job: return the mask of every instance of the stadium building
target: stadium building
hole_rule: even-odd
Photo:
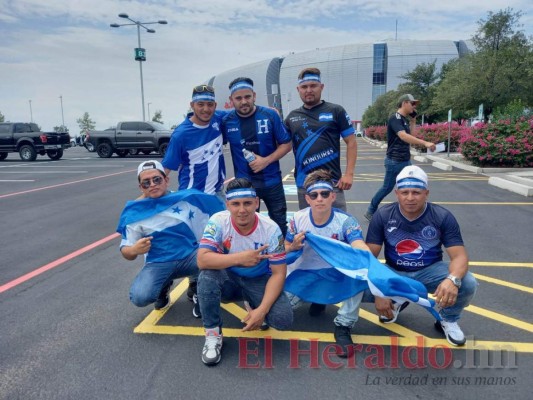
[[[360,121],[364,112],[381,94],[397,88],[403,80],[399,77],[414,69],[419,63],[431,63],[435,61],[438,69],[449,60],[463,56],[473,48],[464,41],[438,40],[408,40],[396,41],[392,40],[371,44],[351,44],[320,49],[299,53],[295,53],[247,65],[220,73],[207,82],[215,88],[219,109],[229,109],[233,107],[228,100],[229,94],[228,84],[236,77],[244,76],[253,79],[257,96],[256,103],[260,105],[276,107],[285,115],[302,104],[296,89],[298,73],[305,67],[318,67],[321,71],[322,82],[326,85],[321,98],[327,101],[340,104],[345,108],[354,122]]]

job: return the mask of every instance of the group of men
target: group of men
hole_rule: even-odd
[[[217,112],[214,89],[208,85],[194,86],[191,104],[192,111],[174,132],[162,163],[152,160],[140,163],[137,175],[143,198],[127,203],[117,230],[122,234],[121,253],[128,261],[144,255],[145,264],[131,286],[130,299],[137,307],[154,303],[155,309],[163,309],[170,304],[169,291],[175,278],[189,277],[188,297],[193,301],[193,315],[202,319],[205,330],[205,342],[201,360],[207,365],[216,365],[221,359],[223,333],[220,302],[244,301],[246,312],[243,331],[273,328],[281,330],[288,329],[293,321],[293,310],[306,299],[284,290],[287,274],[287,256],[294,251],[301,255],[301,262],[314,263],[305,240],[308,233],[344,242],[358,251],[369,252],[377,258],[383,246],[387,266],[396,273],[422,282],[428,291],[435,294],[440,316],[436,324],[451,344],[461,346],[466,339],[457,322],[461,313],[475,294],[476,281],[468,271],[468,260],[457,222],[450,212],[428,201],[428,177],[420,168],[410,165],[409,145],[417,143],[433,149],[435,144],[412,137],[417,101],[410,94],[399,98],[398,111],[389,119],[385,182],[373,199],[365,215],[370,222],[366,242],[358,220],[347,213],[344,192],[352,187],[357,154],[357,145],[351,120],[342,106],[323,101],[321,95],[324,86],[318,68],[306,68],[299,74],[297,87],[303,106],[289,113],[283,122],[276,110],[256,105],[252,80],[243,76],[229,83],[230,99],[235,109],[230,112]],[[351,330],[357,321],[361,301],[374,302],[382,323],[393,323],[408,303],[374,296],[367,290],[347,295],[334,320],[334,334],[340,357],[349,357],[353,348]],[[299,208],[287,225],[287,210],[279,160],[293,148]],[[229,143],[235,176],[223,189],[226,175],[222,150],[225,143]],[[397,202],[380,208],[379,203],[396,185]],[[169,191],[169,172],[178,170],[178,192]],[[315,302],[309,308],[310,315],[317,315],[324,311],[326,304]],[[346,168],[341,170],[340,138],[346,142]],[[258,213],[261,199],[268,210],[268,218]],[[451,262],[442,260],[442,244],[446,249]]]

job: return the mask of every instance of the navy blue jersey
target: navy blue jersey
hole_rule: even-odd
[[[270,164],[263,170],[257,173],[254,173],[245,159],[242,151],[243,147],[250,151],[263,157],[269,156],[277,149],[278,145],[290,142],[290,137],[277,112],[271,109],[260,106],[256,106],[255,112],[251,115],[246,117],[242,117],[237,114],[235,110],[224,117],[222,125],[222,130],[225,142],[229,142],[235,174],[236,178],[245,178],[251,181],[254,188],[259,188],[270,187],[279,184],[282,180],[279,160]]]
[[[397,112],[389,118],[387,126],[387,139],[388,145],[386,154],[388,158],[397,161],[406,161],[410,160],[410,147],[409,143],[405,142],[398,137],[397,132],[404,131],[410,135],[410,129],[409,122],[406,117]]]
[[[340,139],[355,134],[350,118],[342,106],[324,101],[311,109],[301,107],[290,112],[284,122],[290,132],[293,144],[293,149],[295,157],[295,175],[297,187],[302,188],[307,175],[316,169],[325,169],[331,172],[335,184],[342,176],[340,165]]]
[[[205,126],[196,125],[190,121],[191,112],[187,117],[174,131],[171,137],[168,148],[162,163],[165,168],[178,171],[179,190],[194,188],[209,194],[214,194],[222,189],[225,178],[225,165],[222,150],[222,135],[220,131],[221,118],[227,113],[216,111],[209,124]]]
[[[409,221],[400,212],[399,204],[396,202],[380,208],[374,214],[368,229],[366,242],[385,246],[384,251],[386,262],[390,267],[403,271],[414,271],[422,269],[442,260],[442,247],[464,246],[459,226],[454,216],[446,208],[428,202],[426,209],[420,217],[413,221]]]

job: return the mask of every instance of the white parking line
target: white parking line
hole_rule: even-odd
[[[0,171],[0,174],[29,174],[27,173],[36,174],[71,174],[88,173],[88,171],[30,171]]]
[[[14,183],[21,182],[35,182],[35,180],[0,180],[0,182],[16,182]]]

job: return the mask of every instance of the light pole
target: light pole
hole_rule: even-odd
[[[29,101],[30,115],[31,122],[33,123],[32,105],[32,100],[30,99]]]
[[[144,90],[143,83],[142,62],[146,60],[146,56],[145,49],[141,48],[141,44],[140,27],[142,27],[149,33],[155,33],[155,30],[147,28],[145,25],[152,24],[167,24],[167,20],[161,20],[154,22],[143,22],[132,20],[134,19],[129,18],[128,14],[122,13],[118,15],[120,18],[124,18],[129,20],[133,23],[119,24],[110,24],[111,27],[116,28],[123,26],[132,25],[137,25],[138,41],[138,48],[135,49],[135,60],[139,62],[140,73],[141,91],[142,103],[143,121],[145,121],[145,113]]]
[[[62,122],[62,129],[65,130],[64,118],[63,105],[62,99],[62,95],[59,96],[59,97],[61,105]]]
[[[150,104],[153,104],[150,102],[147,103],[148,110],[148,114],[149,120],[151,120],[150,109]]]

